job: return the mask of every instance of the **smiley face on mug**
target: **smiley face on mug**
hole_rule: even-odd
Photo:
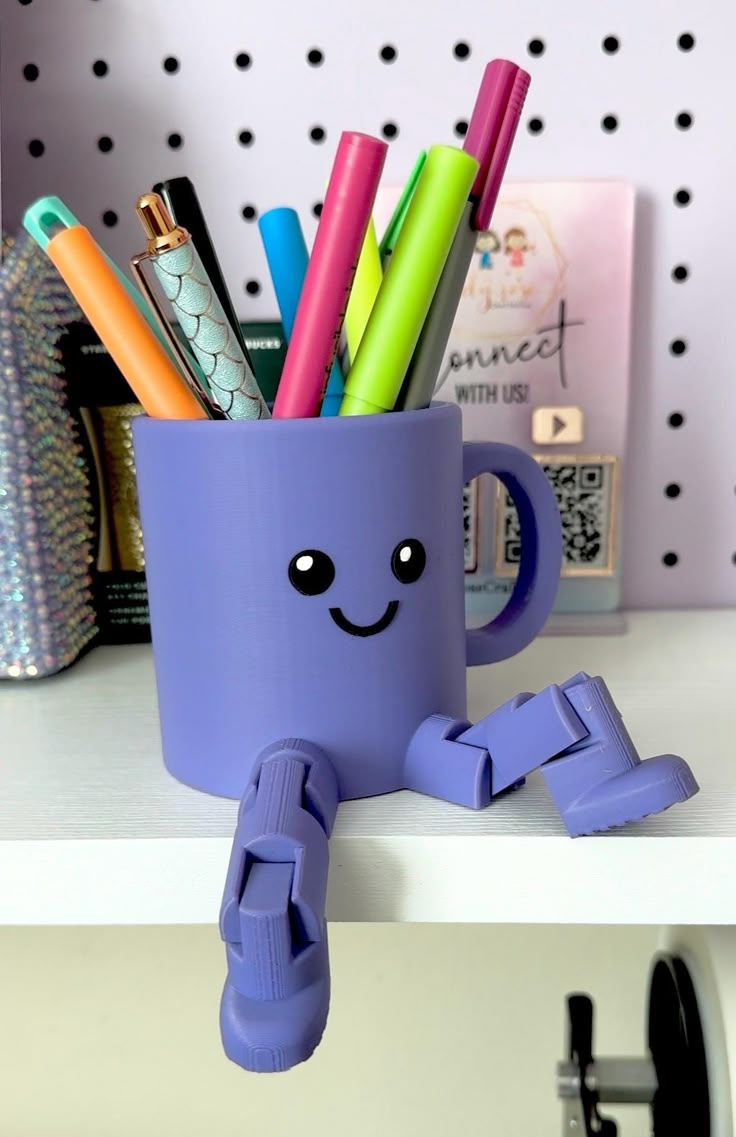
[[[311,548],[302,550],[292,557],[288,567],[288,576],[291,584],[302,596],[312,597],[322,595],[329,591],[335,579],[336,571],[333,561],[325,551]],[[416,583],[423,574],[426,564],[426,553],[423,545],[417,538],[407,538],[397,544],[390,556],[390,563],[393,576],[402,586]],[[337,627],[349,635],[364,638],[378,634],[389,627],[399,611],[400,601],[396,598],[390,598],[378,618],[370,624],[360,624],[353,622],[341,607],[329,607],[328,612]]]

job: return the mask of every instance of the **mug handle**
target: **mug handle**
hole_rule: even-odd
[[[494,619],[483,627],[466,631],[466,651],[468,666],[488,664],[504,660],[519,652],[530,643],[541,630],[555,602],[562,565],[562,531],[559,511],[553,490],[539,463],[517,447],[502,443],[470,442],[463,445],[463,483],[466,484],[483,473],[489,473],[501,481],[511,496],[519,516],[520,528],[521,562],[513,590],[506,605]]]

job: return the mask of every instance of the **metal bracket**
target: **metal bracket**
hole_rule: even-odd
[[[600,1104],[638,1104],[650,1106],[653,1137],[671,1137],[675,1133],[687,1133],[689,1137],[710,1137],[710,1110],[705,1050],[699,1011],[691,978],[684,961],[661,954],[655,959],[650,978],[648,1022],[649,1057],[594,1057],[594,1006],[589,995],[575,994],[568,997],[568,1058],[557,1065],[557,1093],[563,1104],[563,1137],[617,1137],[617,1122],[600,1114]]]

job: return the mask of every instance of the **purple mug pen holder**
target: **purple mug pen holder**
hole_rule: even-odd
[[[329,836],[339,801],[407,788],[480,809],[539,767],[569,833],[579,835],[624,824],[690,797],[698,788],[684,760],[668,755],[641,761],[602,679],[581,674],[536,694],[523,692],[473,725],[466,721],[465,666],[506,659],[535,638],[554,603],[561,559],[561,525],[550,483],[533,459],[506,444],[462,443],[460,408],[435,403],[427,410],[366,417],[248,422],[175,422],[138,418],[134,436],[164,758],[168,771],[191,787],[242,799],[219,919],[229,967],[220,1008],[220,1029],[227,1056],[250,1071],[281,1071],[310,1056],[322,1036],[329,1006],[329,974],[325,910]],[[521,566],[509,604],[489,626],[466,631],[463,589],[463,485],[484,472],[500,478],[514,499],[521,525]]]
[[[449,405],[435,405],[428,411],[368,417],[240,423],[165,422],[140,418],[134,430],[164,756],[169,771],[181,781],[213,794],[241,797],[259,753],[277,738],[304,737],[340,758],[337,772],[341,799],[367,796],[403,788],[406,747],[418,724],[432,712],[463,718],[466,712],[465,666],[504,659],[525,647],[540,630],[555,600],[560,552],[559,522],[553,496],[536,464],[517,449],[499,444],[462,443],[460,411]],[[466,632],[464,622],[462,484],[487,471],[505,480],[522,514],[523,565],[509,608],[488,627]]]

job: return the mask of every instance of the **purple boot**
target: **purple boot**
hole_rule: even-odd
[[[606,830],[662,811],[693,796],[699,788],[685,760],[670,754],[641,761],[603,680],[580,672],[561,686],[553,685],[536,694],[521,693],[471,727],[453,732],[453,746],[472,746],[481,760],[484,752],[490,765],[490,796],[494,798],[539,767],[570,835],[575,836]],[[459,764],[452,763],[453,774]]]
[[[541,772],[568,831],[574,836],[607,830],[663,811],[694,796],[699,787],[687,763],[676,755],[662,755],[641,761],[603,679],[599,677],[591,678],[582,673],[560,687],[587,731],[587,735],[541,767]]]
[[[221,934],[226,945],[228,972],[220,1007],[220,1027],[224,1049],[230,1059],[251,1072],[284,1071],[310,1057],[322,1037],[328,1013],[330,984],[325,905],[328,864],[328,839],[337,808],[338,786],[333,767],[320,749],[302,740],[292,738],[270,746],[263,754],[241,804],[220,917]]]
[[[293,884],[293,864],[255,864],[249,873],[248,882],[239,907],[243,937],[243,944],[228,944],[228,977],[224,987],[220,1009],[220,1028],[224,1050],[231,1060],[249,1071],[263,1073],[284,1071],[309,1058],[321,1040],[328,1014],[330,986],[326,928],[324,924],[319,942],[306,942],[291,924],[296,923],[290,900]]]

